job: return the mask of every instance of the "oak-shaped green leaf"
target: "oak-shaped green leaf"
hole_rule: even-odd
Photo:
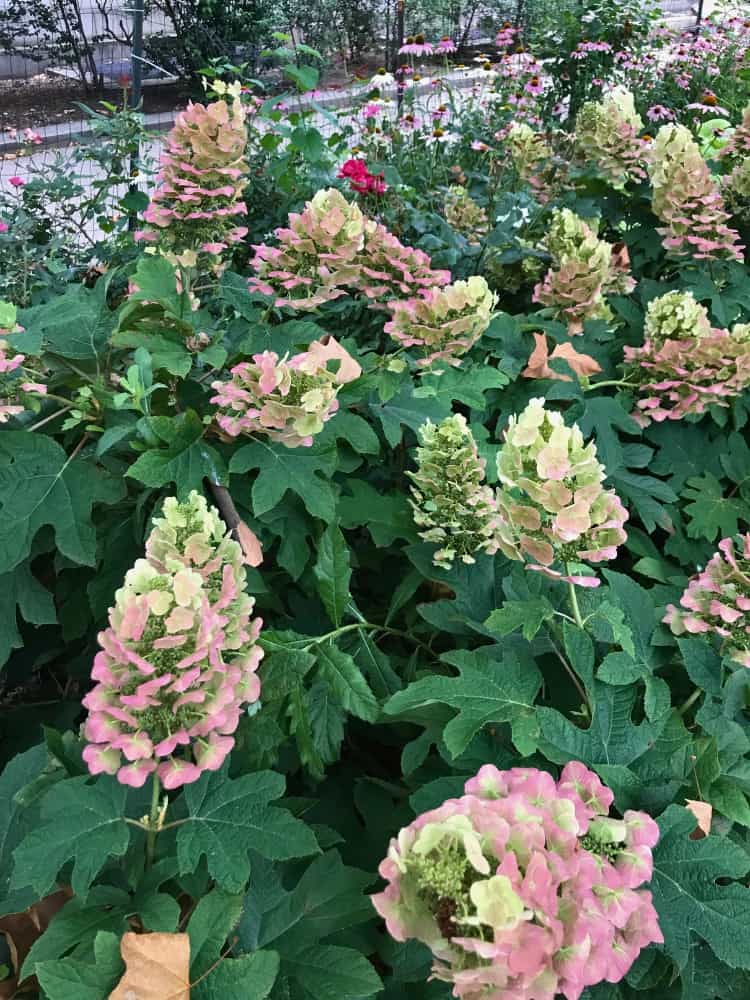
[[[107,306],[107,280],[101,280],[91,289],[81,284],[75,284],[68,287],[63,295],[54,297],[47,302],[21,312],[19,316],[20,325],[33,334],[41,334],[44,346],[47,351],[68,359],[92,361],[101,355],[114,325],[114,315]]]
[[[106,863],[125,854],[131,835],[123,817],[127,789],[113,778],[101,777],[92,783],[87,775],[59,782],[48,791],[43,799],[40,825],[29,832],[14,852],[15,862],[12,883],[15,888],[30,886],[43,896],[54,884],[59,871],[69,862],[74,862],[70,882],[76,896],[84,899],[95,877]]]
[[[25,886],[17,893],[9,893],[13,864],[13,850],[39,822],[39,799],[26,804],[19,800],[23,789],[36,780],[50,761],[45,744],[41,744],[14,757],[6,766],[0,776],[0,801],[2,805],[0,812],[0,914],[21,911],[34,902],[37,896]]]
[[[708,471],[701,477],[692,477],[688,481],[684,496],[690,501],[686,506],[685,510],[689,520],[686,533],[692,538],[704,538],[709,541],[714,541],[718,537],[724,538],[734,536],[738,532],[740,522],[747,524],[750,518],[746,502],[738,497],[730,495],[729,487],[725,491],[718,479]]]
[[[21,978],[34,974],[40,964],[60,960],[68,956],[73,959],[86,958],[91,955],[96,939],[102,932],[116,935],[118,940],[127,929],[128,895],[124,890],[109,886],[99,885],[92,888],[85,902],[75,897],[68,901],[54,916],[44,934],[36,939],[26,957],[21,970]]]
[[[481,649],[473,651],[459,650],[443,655],[443,661],[458,668],[460,677],[432,676],[416,681],[404,690],[393,695],[383,708],[388,715],[402,715],[431,704],[445,704],[460,711],[446,726],[442,738],[454,758],[464,751],[474,736],[487,724],[511,723],[514,742],[521,753],[527,755],[533,752],[535,743],[534,702],[541,685],[541,676],[531,660],[522,664],[513,654],[500,658],[497,647],[492,651]]]
[[[223,770],[205,775],[185,789],[185,803],[189,814],[177,831],[177,849],[180,871],[185,874],[195,871],[204,855],[210,875],[222,888],[230,892],[237,892],[243,889],[250,875],[249,851],[253,850],[272,860],[285,860],[319,853],[317,842],[310,828],[285,809],[269,804],[283,795],[285,783],[281,775],[267,771],[247,775],[232,781]]]
[[[281,444],[256,441],[239,449],[232,457],[230,464],[230,472],[237,475],[257,468],[258,475],[253,485],[251,495],[253,512],[257,517],[277,506],[288,489],[300,497],[310,514],[329,522],[334,519],[335,507],[335,496],[329,481],[336,467],[337,453],[335,446],[290,449]]]
[[[416,541],[417,537],[412,515],[406,496],[402,493],[388,493],[377,490],[366,481],[349,478],[344,489],[348,491],[339,498],[338,509],[342,527],[349,528],[365,526],[370,533],[376,546],[381,547],[389,546],[397,539],[401,538],[410,541]]]
[[[30,552],[32,542],[38,530],[47,525],[53,526],[59,552],[76,564],[94,566],[96,558],[96,536],[91,516],[92,507],[98,503],[115,503],[123,494],[123,483],[80,457],[71,461],[57,442],[41,434],[4,430],[0,438],[0,573],[6,573],[19,564]]]
[[[592,767],[599,765],[628,765],[644,754],[659,736],[666,724],[667,716],[663,715],[653,721],[643,721],[637,724],[631,718],[636,699],[636,687],[615,687],[601,683],[593,683],[592,720],[587,728],[581,728],[555,709],[542,706],[536,711],[543,739],[541,747],[546,756],[559,763],[578,760]]]
[[[524,601],[508,601],[500,608],[492,612],[484,624],[488,630],[502,636],[510,634],[520,627],[523,635],[529,641],[534,638],[544,623],[552,618],[555,612],[549,601],[544,597]]]
[[[733,968],[750,968],[750,890],[738,883],[719,884],[719,880],[742,879],[750,869],[750,854],[740,845],[726,838],[712,835],[700,840],[690,840],[690,834],[695,827],[695,818],[685,809],[672,804],[659,818],[660,840],[654,850],[654,870],[651,888],[665,942],[664,947],[680,969],[686,965],[695,934],[704,939],[718,958]]]
[[[0,592],[3,596],[0,606],[0,666],[4,664],[13,649],[22,647],[23,640],[18,630],[17,613],[19,612],[25,621],[34,624],[54,624],[57,620],[53,599],[50,593],[37,579],[31,571],[30,565],[26,562],[18,565],[10,572],[0,575]]]
[[[163,448],[154,448],[144,452],[128,470],[128,475],[151,487],[161,487],[171,483],[175,484],[178,497],[184,498],[193,490],[201,491],[203,481],[206,477],[215,482],[222,482],[225,477],[224,463],[217,451],[203,440],[203,435],[205,428],[195,411],[189,410],[176,417],[153,417],[149,422],[150,429],[167,445]]]

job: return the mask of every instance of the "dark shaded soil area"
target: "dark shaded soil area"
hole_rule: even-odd
[[[108,88],[99,93],[86,93],[79,83],[47,73],[43,73],[25,80],[0,80],[0,132],[12,129],[37,128],[58,123],[64,132],[66,122],[77,121],[84,117],[80,104],[95,108],[99,101],[104,100],[114,104],[122,102],[123,94],[121,90]],[[145,87],[143,91],[143,104],[146,113],[170,111],[182,106],[186,100],[186,90],[182,85],[169,85],[154,87]]]

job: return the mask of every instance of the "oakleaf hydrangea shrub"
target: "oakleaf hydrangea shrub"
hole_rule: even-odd
[[[729,1000],[750,998],[748,736],[750,457],[748,442],[750,297],[741,196],[730,193],[748,157],[745,65],[750,32],[738,18],[721,34],[711,19],[686,40],[658,33],[660,53],[633,50],[622,18],[586,21],[587,41],[535,51],[536,23],[523,37],[508,25],[498,62],[471,64],[459,102],[440,96],[434,38],[412,41],[408,65],[324,136],[301,102],[214,83],[217,104],[186,112],[165,178],[120,176],[140,131],[137,110],[96,116],[95,252],[56,230],[76,180],[57,173],[47,185],[22,154],[0,192],[0,286],[12,291],[14,308],[0,301],[0,640],[2,727],[0,910],[41,936],[19,967],[12,947],[0,957],[0,991],[53,1000],[118,995],[122,946],[162,948],[151,932],[187,932],[192,964],[178,979],[198,996],[346,1000]],[[132,179],[169,224],[141,223],[151,240],[134,240]],[[283,75],[314,87],[314,55],[298,64],[279,51]],[[107,143],[121,150],[107,174]]]
[[[215,420],[223,432],[232,437],[260,433],[289,447],[310,446],[314,438],[339,408],[337,394],[341,386],[358,378],[361,372],[360,366],[334,338],[328,338],[327,342],[315,341],[302,353],[280,359],[275,352],[269,351],[254,355],[251,362],[240,363],[230,370],[231,378],[228,382],[217,381],[212,384],[217,394],[210,400],[221,409]]]
[[[433,975],[451,984],[454,997],[502,1000],[578,1000],[588,985],[622,981],[643,948],[663,940],[650,892],[642,887],[652,875],[652,849],[660,837],[657,825],[645,812],[626,811],[621,819],[608,815],[615,796],[584,764],[570,762],[556,781],[550,774],[529,767],[503,771],[488,763],[464,785],[464,795],[420,815],[394,838],[379,871],[388,884],[372,901],[397,942],[415,938],[428,946],[434,958]]]
[[[262,622],[252,618],[254,600],[245,591],[244,555],[239,543],[231,538],[216,508],[209,507],[203,497],[193,490],[185,503],[169,497],[147,540],[145,557],[137,560],[127,574],[109,614],[109,627],[99,635],[100,648],[91,671],[95,685],[82,701],[89,713],[83,730],[87,743],[82,755],[92,774],[116,774],[119,782],[139,788],[154,773],[168,790],[196,781],[204,771],[217,771],[232,748],[242,706],[257,701],[261,693],[257,670],[264,653],[257,641]]]
[[[717,635],[720,639],[722,648],[728,658],[750,668],[750,539],[750,533],[736,538],[724,538],[719,542],[718,549],[701,572],[692,577],[677,606],[669,604],[664,620],[675,635]]]
[[[495,553],[499,546],[497,538],[497,505],[491,488],[483,484],[485,473],[485,461],[479,457],[476,443],[463,415],[455,414],[437,425],[427,422],[420,428],[420,445],[417,449],[417,471],[410,472],[413,514],[422,539],[440,545],[433,558],[437,566],[450,568],[456,558],[467,564],[473,563],[477,552]]]
[[[497,459],[500,486],[497,497],[500,518],[499,547],[511,560],[530,561],[530,567],[557,578],[563,575],[555,566],[565,567],[569,562],[598,563],[614,559],[627,537],[624,525],[629,515],[615,491],[602,486],[607,472],[597,458],[596,444],[592,441],[586,443],[578,426],[567,427],[561,413],[545,407],[544,399],[534,398],[521,414],[510,418]],[[564,577],[584,586],[598,586],[598,579],[589,574]]]

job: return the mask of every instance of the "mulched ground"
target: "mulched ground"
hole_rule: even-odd
[[[79,104],[95,107],[100,100],[121,103],[123,91],[107,89],[102,93],[86,93],[79,83],[43,72],[26,80],[0,80],[0,132],[11,129],[38,128],[42,126],[58,124],[63,132],[67,122],[78,121],[85,117]],[[144,88],[143,99],[146,113],[170,111],[185,104],[187,94],[181,85],[165,86]]]

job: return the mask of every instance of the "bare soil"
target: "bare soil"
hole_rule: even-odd
[[[86,116],[79,105],[83,104],[95,108],[99,101],[104,100],[114,103],[122,102],[122,91],[108,88],[99,93],[86,93],[78,82],[47,73],[42,73],[24,80],[0,80],[0,132],[11,129],[38,128],[45,125],[59,124],[63,131],[67,122],[77,121]],[[143,91],[143,104],[146,113],[170,111],[185,105],[187,92],[181,85],[167,85],[158,87],[146,87]]]

